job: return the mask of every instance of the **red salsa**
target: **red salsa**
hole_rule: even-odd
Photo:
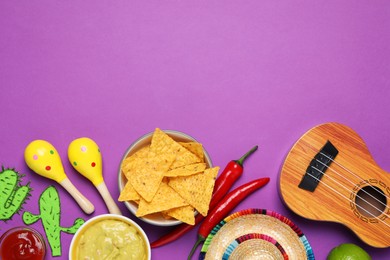
[[[0,239],[0,259],[13,260],[43,260],[45,256],[45,243],[42,237],[38,232],[34,230],[29,228],[20,227],[11,229],[2,235]]]

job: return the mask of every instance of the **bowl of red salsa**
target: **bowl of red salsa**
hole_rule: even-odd
[[[45,242],[43,238],[40,233],[35,230],[31,228],[23,227],[15,227],[5,232],[0,238],[0,259],[4,259],[11,260],[15,259],[34,260],[44,260],[46,252],[46,247]]]

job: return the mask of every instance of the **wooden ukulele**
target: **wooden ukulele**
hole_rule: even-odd
[[[321,220],[341,223],[348,227],[364,242],[374,247],[382,248],[390,246],[390,175],[376,164],[362,139],[349,127],[336,123],[327,123],[315,127],[306,132],[294,145],[288,154],[281,171],[280,178],[280,195],[289,208],[297,214],[312,220]]]

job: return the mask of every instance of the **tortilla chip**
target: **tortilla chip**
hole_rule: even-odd
[[[201,162],[204,162],[204,153],[203,146],[201,143],[195,142],[179,142],[180,146],[181,145],[188,150],[194,154],[199,158]]]
[[[147,155],[149,151],[149,146],[144,146],[146,147],[143,147],[139,150],[133,154],[124,159],[122,164],[122,168],[126,168],[126,165],[139,158],[143,158],[147,157]]]
[[[128,180],[129,179],[131,178],[131,174],[134,169],[138,167],[138,164],[142,164],[143,163],[138,160],[141,160],[148,157],[147,156],[149,151],[149,146],[148,146],[141,148],[141,149],[132,155],[123,160],[123,162],[121,166],[121,170]]]
[[[174,218],[166,214],[166,211],[162,211],[164,212],[159,212],[159,213],[164,219],[169,220],[173,220]]]
[[[149,202],[153,199],[162,181],[164,173],[168,170],[170,163],[174,158],[172,154],[163,154],[157,157],[152,157],[149,155],[147,159],[138,159],[137,161],[140,165],[133,171],[129,180],[134,188],[141,196],[145,200]]]
[[[206,169],[203,173],[194,174],[194,175],[171,178],[168,185],[172,188],[201,214],[205,217],[207,215],[212,194],[216,177],[220,168],[218,167]]]
[[[195,163],[197,164],[193,164],[182,166],[168,171],[163,175],[166,177],[170,177],[187,176],[202,172],[206,169],[206,164],[204,163]]]
[[[161,182],[163,177],[163,173],[162,172],[152,171],[147,168],[143,168],[145,169],[140,169],[136,171],[136,174],[134,174],[134,178],[131,178],[129,181],[135,189],[141,196],[144,200],[151,201],[156,193]]]
[[[201,161],[197,156],[189,151],[181,145],[175,141],[168,135],[160,129],[156,128],[153,134],[150,149],[150,153],[153,156],[164,154],[171,154],[175,156],[175,160],[170,167],[172,169],[189,164],[197,163]]]
[[[185,165],[197,163],[200,163],[201,161],[196,155],[192,153],[182,146],[178,144],[180,146],[176,159],[172,164],[170,168],[170,169],[174,169]]]
[[[180,207],[168,210],[164,212],[165,214],[190,225],[194,225],[195,224],[195,220],[194,209],[192,206],[183,206],[181,207]]]
[[[148,202],[141,198],[138,209],[136,213],[138,217],[146,215],[153,213],[159,212],[187,205],[189,204],[176,192],[173,189],[163,182],[162,182],[159,187],[157,192],[152,201]]]
[[[140,196],[133,187],[129,181],[128,181],[123,189],[120,194],[118,201],[136,201],[140,199]]]
[[[156,128],[153,134],[150,147],[150,151],[152,154],[152,156],[156,156],[160,154],[172,154],[176,156],[178,152],[179,148],[180,145],[176,142],[169,136],[159,128]]]
[[[147,202],[151,202],[159,187],[162,181],[164,174],[170,167],[176,158],[180,149],[179,145],[175,141],[157,127],[153,134],[150,146],[146,154],[143,154],[143,157],[135,158],[131,163],[130,169],[126,176],[132,184],[135,189]]]

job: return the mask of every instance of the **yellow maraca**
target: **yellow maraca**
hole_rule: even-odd
[[[97,189],[101,195],[110,213],[122,215],[120,210],[114,201],[108,190],[103,178],[102,169],[102,158],[99,147],[93,140],[89,138],[83,137],[72,141],[68,148],[68,157],[70,162],[75,169],[84,176],[92,182]]]
[[[57,182],[68,191],[85,213],[90,214],[94,212],[94,205],[80,193],[67,177],[64,170],[60,157],[57,151],[53,145],[48,142],[44,140],[34,140],[27,146],[24,153],[24,157],[25,161],[30,169],[36,173],[42,176],[56,181]]]

